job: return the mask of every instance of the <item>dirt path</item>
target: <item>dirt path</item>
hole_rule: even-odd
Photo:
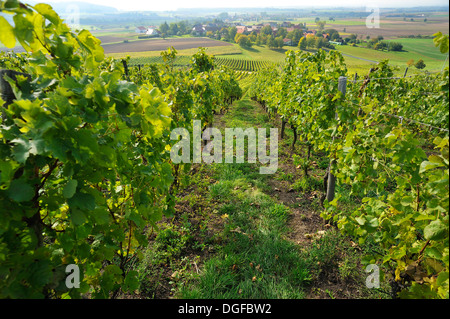
[[[324,163],[320,163],[320,154],[312,154],[314,160],[307,180],[317,182],[303,185],[304,173],[294,165],[294,154],[305,154],[303,145],[298,142],[292,154],[290,149],[292,134],[288,129],[285,139],[279,139],[279,163],[277,173],[270,175],[259,174],[259,165],[247,163],[230,163],[196,164],[190,170],[187,183],[178,193],[174,216],[165,218],[157,224],[159,229],[149,235],[149,246],[142,251],[144,258],[135,266],[141,277],[141,287],[137,295],[128,294],[122,298],[193,299],[329,299],[376,298],[365,288],[359,261],[361,255],[348,239],[321,218],[320,213],[323,209],[320,205],[321,179]],[[214,126],[223,132],[225,128],[264,128],[280,127],[278,121],[269,118],[261,106],[245,97],[234,102],[227,113],[215,115]]]
[[[293,152],[291,148],[292,134],[286,127],[286,135],[284,139],[279,138],[279,164],[277,173],[270,177],[266,182],[271,189],[267,192],[280,203],[290,208],[290,215],[287,224],[289,230],[286,238],[296,244],[301,251],[307,251],[314,255],[316,249],[326,250],[327,242],[335,240],[337,235],[339,241],[330,253],[334,255],[327,265],[321,265],[313,271],[318,272],[317,277],[312,282],[306,295],[306,299],[336,299],[374,298],[364,285],[364,276],[363,267],[360,263],[360,248],[350,239],[340,234],[336,227],[327,223],[320,215],[323,210],[320,199],[323,194],[323,177],[326,171],[326,158],[320,154],[312,154],[312,164],[308,172],[309,177],[305,177],[303,172],[294,162],[294,154],[305,157],[307,152],[306,146],[297,141]],[[309,188],[301,189],[299,181],[306,180],[316,181]],[[270,121],[271,126],[281,128],[281,122],[273,117]],[[265,113],[260,105],[252,101],[254,107]],[[321,243],[321,237],[330,237]]]

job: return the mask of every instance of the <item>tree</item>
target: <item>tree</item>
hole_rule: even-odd
[[[163,32],[167,33],[169,30],[169,24],[168,26],[167,22],[165,22],[161,24],[159,29],[162,33]]]
[[[178,25],[175,23],[170,23],[169,30],[170,34],[173,35],[177,35],[177,34],[179,30]]]
[[[237,29],[234,25],[232,28],[231,26],[228,30],[229,36],[229,40],[231,40],[235,38],[237,31]]]
[[[228,28],[225,28],[225,27],[221,29],[220,32],[221,36],[224,38],[226,39],[224,40],[228,40],[230,39],[229,32]]]
[[[387,44],[384,42],[379,42],[375,44],[374,49],[376,50],[380,50],[384,51],[382,50],[387,49]]]
[[[286,28],[279,28],[276,35],[277,35],[277,37],[281,36],[283,39],[287,36],[287,32]]]
[[[326,23],[326,21],[316,21],[317,27],[318,25],[318,30],[321,31],[325,30],[324,29],[324,27]]]
[[[414,59],[411,59],[407,61],[407,66],[409,67],[413,66],[415,62]]]
[[[283,37],[280,36],[275,39],[275,43],[277,48],[282,49],[284,45]]]
[[[256,37],[255,41],[254,41],[257,46],[261,46],[263,43],[262,38],[260,34],[259,33]]]
[[[218,17],[219,19],[224,20],[229,18],[229,14],[227,12],[223,12],[219,14]]]
[[[439,47],[440,52],[444,54],[449,52],[449,36],[447,35],[442,34],[440,31],[434,34],[433,35],[433,42],[435,46],[435,47]]]
[[[263,27],[260,32],[262,34],[271,35],[273,34],[272,27],[269,25],[267,25]]]
[[[267,41],[266,43],[268,47],[272,49],[277,47],[276,43],[272,35],[271,35],[267,37]]]
[[[391,51],[401,51],[403,47],[403,45],[401,43],[397,42],[389,42],[388,46],[388,50]]]
[[[415,67],[418,69],[423,69],[427,66],[426,65],[422,59],[420,59],[415,63]]]
[[[240,33],[236,33],[234,39],[235,43],[238,43],[240,37],[244,35]]]
[[[340,36],[339,32],[335,29],[331,29],[333,28],[324,30],[324,33],[329,35],[329,39],[332,41],[336,40],[340,38]]]
[[[298,48],[301,50],[305,50],[307,45],[306,39],[307,38],[303,37],[299,40],[298,44]]]
[[[178,29],[180,33],[181,31],[181,34],[185,34],[189,33],[188,26],[186,22],[187,21],[181,21],[177,23]]]
[[[318,49],[322,48],[323,47],[325,43],[325,39],[322,37],[316,37],[315,40],[314,46]]]
[[[316,41],[315,39],[316,37],[312,35],[308,35],[306,38],[306,45],[308,48],[312,48],[315,47],[315,41]]]
[[[161,24],[159,29],[161,33],[163,38],[165,38],[168,34],[169,28],[169,24],[168,26],[167,22],[163,22],[165,23]]]
[[[240,46],[246,48],[251,47],[251,42],[248,36],[243,34],[239,34],[237,35],[236,36],[237,40],[236,41],[239,45]]]
[[[296,29],[295,30],[289,33],[287,37],[287,38],[291,39],[293,43],[298,43],[303,36],[303,35],[301,31],[302,30]]]

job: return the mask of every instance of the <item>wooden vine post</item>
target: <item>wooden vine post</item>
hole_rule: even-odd
[[[330,162],[329,169],[328,167],[327,187],[326,198],[328,202],[330,202],[334,199],[335,195],[335,188],[336,178],[331,172],[331,168],[334,163],[336,159],[333,158]],[[343,95],[343,97],[345,97],[346,91],[347,78],[342,76],[340,76],[338,82],[338,89]],[[333,136],[333,143],[335,138]],[[337,113],[336,115],[336,119],[337,117]]]
[[[122,59],[123,67],[124,65],[124,70],[127,81],[130,81],[128,69],[128,67],[127,63],[125,59]]]
[[[24,76],[31,80],[31,78],[28,74],[12,70],[0,70],[0,93],[2,98],[6,103],[5,107],[6,106],[10,104],[11,104],[15,97],[13,90],[10,85],[6,80],[4,77],[5,75],[15,81],[17,81],[16,76],[20,75]]]
[[[1,115],[4,120],[5,118],[5,114],[4,112],[8,105],[12,103],[15,98],[15,96],[12,88],[8,81],[5,79],[5,75],[6,76],[17,82],[17,78],[16,77],[17,75],[21,75],[27,77],[30,82],[31,80],[31,76],[27,74],[12,70],[0,70],[0,96],[5,102],[2,109]]]

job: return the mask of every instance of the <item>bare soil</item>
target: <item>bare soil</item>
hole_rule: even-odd
[[[288,222],[289,231],[286,238],[296,244],[302,249],[307,250],[318,237],[322,236],[325,232],[333,230],[336,226],[331,225],[320,216],[320,212],[323,208],[319,201],[324,194],[322,190],[316,190],[305,192],[298,192],[293,189],[293,182],[286,180],[281,180],[275,176],[284,173],[293,176],[292,180],[298,180],[304,173],[293,164],[292,154],[302,154],[306,152],[306,147],[297,142],[294,152],[284,146],[279,154],[279,160],[278,171],[276,175],[267,182],[270,187],[269,194],[274,197],[281,203],[290,208],[291,213]],[[344,250],[336,252],[336,265],[323,267],[318,278],[312,282],[306,295],[306,299],[357,299],[366,297],[367,293],[364,289],[364,283],[357,281],[354,277],[350,277],[344,280],[341,275],[339,269],[339,264],[345,257],[348,252]],[[310,175],[318,179],[325,175],[325,170],[319,169],[316,164],[311,169]],[[347,245],[355,249],[359,249],[358,245],[349,238],[346,238]],[[276,127],[281,127],[281,120],[272,118],[272,122]],[[280,138],[279,145],[284,144]],[[363,269],[361,263],[359,268]],[[288,125],[285,130],[289,130]]]
[[[225,42],[211,39],[207,38],[176,38],[174,39],[153,39],[134,41],[126,43],[106,44],[102,45],[106,54],[112,53],[133,52],[156,51],[163,51],[172,46],[177,50],[189,49],[201,47],[229,46],[233,44]]]
[[[378,36],[382,36],[387,39],[392,38],[400,38],[412,35],[428,35],[430,36],[439,31],[449,30],[449,21],[442,20],[431,23],[420,22],[417,18],[417,21],[413,22],[409,21],[404,21],[380,20],[380,28],[369,28],[365,25],[334,25],[332,26],[340,32],[342,32],[345,27],[345,32],[365,36],[369,35],[373,38]]]

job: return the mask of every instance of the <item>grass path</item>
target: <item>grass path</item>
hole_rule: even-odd
[[[358,259],[362,250],[319,217],[320,209],[319,199],[323,169],[319,168],[312,170],[310,177],[302,177],[293,164],[289,147],[292,137],[289,131],[285,140],[280,140],[279,169],[275,175],[259,175],[259,164],[212,164],[207,168],[216,182],[209,186],[206,200],[213,203],[218,217],[223,221],[222,232],[224,241],[215,246],[216,253],[205,260],[201,271],[190,280],[183,283],[176,294],[177,298],[233,299],[248,298],[287,298],[291,299],[304,298],[367,298],[376,296],[364,287],[363,271]],[[242,100],[235,102],[227,114],[216,118],[216,126],[222,130],[226,127],[261,127],[270,128],[277,124],[275,120],[269,118],[259,105],[244,96]],[[296,145],[295,153],[302,153],[302,145]]]
[[[213,168],[216,183],[210,186],[208,196],[210,201],[217,201],[219,215],[225,220],[224,231],[227,242],[220,249],[219,253],[205,263],[203,272],[194,286],[188,286],[181,291],[182,298],[202,298],[213,299],[222,298],[226,299],[237,298],[304,298],[306,293],[300,287],[310,280],[306,265],[307,261],[302,260],[296,245],[284,238],[286,231],[286,222],[291,212],[288,208],[266,193],[271,191],[268,182],[269,176],[259,174],[256,165],[246,164],[215,164]],[[229,113],[216,121],[222,130],[226,127],[253,127],[263,122],[262,128],[268,126],[267,117],[256,108],[250,100],[245,99],[235,104]]]
[[[360,261],[369,249],[356,244],[323,220],[320,216],[321,209],[322,178],[329,161],[320,153],[312,153],[312,164],[307,175],[297,167],[295,160],[305,154],[305,148],[300,142],[291,150],[293,135],[290,129],[286,129],[286,137],[278,140],[279,152],[277,173],[269,175],[259,174],[260,163],[230,163],[196,164],[188,167],[184,186],[178,191],[175,216],[164,217],[157,228],[148,228],[149,245],[140,251],[131,269],[137,271],[140,284],[139,289],[131,294],[122,295],[121,298],[188,299],[275,299],[385,298],[386,294],[365,288],[365,273]],[[260,105],[245,96],[241,100],[235,101],[225,115],[216,115],[214,125],[222,131],[222,137],[225,128],[265,128],[280,127],[279,121],[268,116]]]

